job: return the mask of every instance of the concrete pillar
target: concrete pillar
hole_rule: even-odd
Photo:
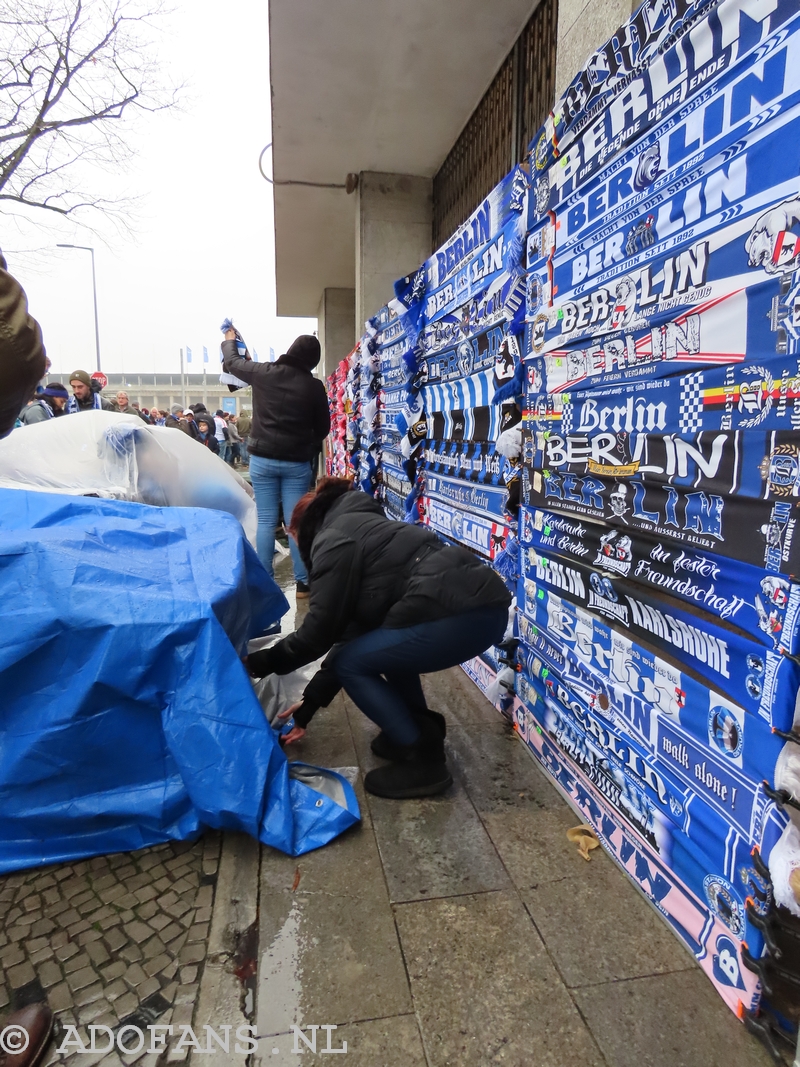
[[[640,0],[559,0],[556,69],[556,101],[591,54],[608,40],[620,25],[627,21],[635,7],[639,5]]]
[[[349,354],[356,342],[355,289],[341,288],[327,288],[323,291],[318,311],[318,335],[322,352],[319,374],[322,379],[327,378],[335,369],[339,362]]]
[[[355,312],[356,332],[360,336],[366,321],[394,296],[393,281],[410,273],[423,263],[432,251],[432,179],[394,173],[362,172],[359,176],[356,211],[356,277]]]

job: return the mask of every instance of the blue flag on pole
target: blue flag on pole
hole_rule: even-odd
[[[259,361],[257,352],[254,348],[253,353],[253,359],[256,363],[257,362]]]
[[[187,362],[191,362],[192,360],[192,354],[191,350],[187,345],[186,352]]]
[[[208,350],[206,346],[203,346],[203,364],[208,363]]]

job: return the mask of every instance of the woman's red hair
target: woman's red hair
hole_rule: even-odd
[[[290,525],[287,532],[296,539],[298,531],[309,505],[314,501],[317,495],[335,487],[341,493],[342,487],[346,487],[345,491],[351,489],[353,484],[352,479],[333,477],[324,477],[319,479],[314,490],[307,493],[298,501],[292,513]]]

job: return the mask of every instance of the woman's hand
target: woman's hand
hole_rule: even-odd
[[[292,705],[284,711],[278,713],[277,717],[280,722],[285,722],[294,715],[294,713],[302,707],[303,702],[302,700]]]
[[[287,734],[280,736],[280,741],[283,746],[301,740],[307,732],[306,728],[296,725]],[[284,711],[278,713],[277,717],[278,723],[285,723],[302,707],[303,701],[299,700]]]
[[[287,735],[282,735],[281,739],[284,745],[286,745],[301,740],[306,735],[307,731],[304,727],[295,726]]]
[[[242,658],[243,663],[250,676],[257,679],[261,679],[273,673],[270,661],[271,648],[266,648],[250,653]]]
[[[253,671],[255,670],[251,667],[249,654],[241,657],[241,661],[250,676],[257,679],[262,677]]]

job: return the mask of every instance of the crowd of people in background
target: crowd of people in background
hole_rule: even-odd
[[[185,409],[180,405],[173,406],[170,411],[142,408],[131,402],[127,392],[119,390],[113,400],[103,396],[98,382],[83,370],[77,370],[68,378],[71,391],[59,382],[43,382],[32,399],[19,414],[17,424],[22,427],[70,414],[93,410],[108,410],[136,416],[147,424],[179,429],[215,454],[232,467],[250,464],[247,446],[251,425],[251,417],[247,411],[237,415],[219,410],[211,414],[202,402],[191,405]]]

